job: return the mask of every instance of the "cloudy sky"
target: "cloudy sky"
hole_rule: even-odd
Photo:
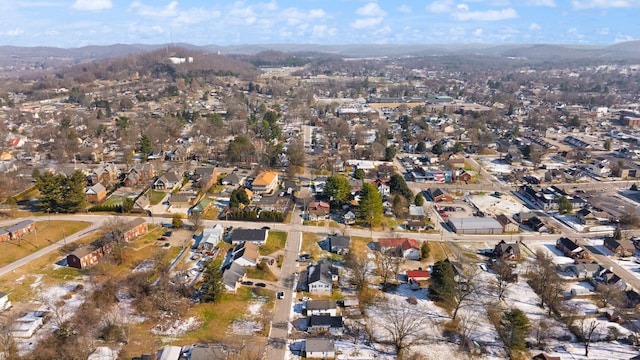
[[[640,0],[439,0],[431,1],[409,0],[313,0],[229,1],[187,0],[174,1],[154,0],[0,0],[0,45],[74,47],[120,43],[160,44],[172,42],[183,42],[200,45],[214,44],[219,45],[279,43],[348,44],[401,44],[518,43],[605,44],[640,39]]]

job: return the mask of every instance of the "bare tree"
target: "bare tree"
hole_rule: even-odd
[[[397,256],[388,252],[382,251],[376,251],[375,254],[374,260],[376,267],[376,271],[377,275],[381,277],[383,286],[385,288],[387,287],[390,279],[394,277],[398,272],[401,265],[404,261],[404,258]]]
[[[355,284],[357,290],[360,291],[364,289],[367,286],[368,282],[367,280],[370,273],[370,264],[365,254],[360,254],[350,248],[350,251],[345,255],[344,260],[344,267],[350,270],[352,283]]]
[[[491,284],[493,289],[498,297],[499,301],[504,299],[504,295],[510,284],[509,278],[512,273],[511,269],[505,262],[501,261],[497,261],[494,265],[494,270],[497,276],[493,283]]]
[[[458,274],[457,277],[454,288],[455,300],[453,304],[453,313],[452,320],[456,319],[459,311],[462,307],[466,306],[471,302],[478,292],[480,287],[476,279],[479,269],[480,268],[473,266],[475,267],[468,267],[463,269],[463,274]]]
[[[622,307],[626,298],[625,291],[615,284],[611,284],[597,283],[595,290],[597,297],[602,303],[603,308],[609,306],[607,305],[612,305],[616,307]]]
[[[558,306],[559,299],[559,295],[564,291],[563,282],[556,270],[553,262],[551,256],[540,250],[536,252],[536,257],[528,275],[531,279],[532,286],[540,297],[541,301],[540,307],[549,306],[549,313]]]
[[[596,331],[600,324],[594,319],[587,320],[583,318],[578,321],[578,323],[575,327],[579,340],[583,342],[585,346],[585,357],[588,357],[589,349],[590,344],[595,340]]]
[[[389,336],[399,359],[403,359],[403,353],[417,341],[419,340],[421,334],[426,328],[425,317],[422,312],[410,307],[409,304],[390,304],[387,302],[382,305],[382,312],[379,326],[387,336]]]
[[[471,333],[474,332],[478,325],[479,312],[467,312],[458,316],[458,323],[457,325],[458,329],[458,333],[460,336],[461,343],[460,344],[461,348],[465,349],[467,343],[470,338]]]
[[[546,339],[549,337],[551,329],[551,325],[550,321],[544,318],[538,318],[531,323],[531,329],[533,333],[536,340],[536,345],[539,347],[544,347]]]

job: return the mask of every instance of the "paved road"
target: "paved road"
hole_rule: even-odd
[[[301,246],[302,234],[301,230],[291,230],[288,234],[280,277],[278,283],[279,291],[284,291],[284,298],[276,300],[275,309],[272,321],[269,341],[266,354],[266,359],[283,359],[285,358],[291,315],[292,303],[295,297],[296,271],[296,260]],[[301,214],[297,209],[292,213],[291,228],[299,228],[302,224],[302,219]]]

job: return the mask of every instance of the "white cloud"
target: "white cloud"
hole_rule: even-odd
[[[133,1],[129,7],[129,10],[136,10],[138,15],[152,17],[173,17],[178,15],[177,7],[179,2],[173,1],[164,7],[156,7],[143,4],[138,1]]]
[[[604,8],[621,8],[636,7],[640,7],[640,0],[572,0],[571,3],[574,9],[583,10],[581,9]]]
[[[481,28],[477,28],[479,29],[476,29],[472,32],[473,36],[477,37],[481,37],[483,34],[483,29]]]
[[[453,13],[452,16],[456,19],[460,21],[467,21],[471,20],[476,21],[497,21],[516,18],[519,16],[516,10],[512,8],[508,8],[506,9],[498,10],[476,11]]]
[[[317,25],[312,27],[311,33],[311,37],[314,38],[328,38],[335,37],[337,33],[337,32],[336,28],[329,27],[325,25]]]
[[[18,36],[24,33],[24,30],[20,28],[14,28],[16,29],[8,30],[8,31],[4,33],[4,35],[9,36]]]
[[[530,24],[529,29],[529,30],[533,31],[537,31],[541,30],[541,26],[538,24],[534,22]]]
[[[598,30],[598,34],[603,35],[608,35],[610,33],[610,29],[607,27],[605,27]]]
[[[391,26],[387,25],[383,27],[378,29],[373,32],[374,35],[379,36],[387,35],[392,32]]]
[[[577,28],[573,27],[567,30],[567,33],[571,36],[569,37],[580,39],[584,38],[584,34],[580,33]]]
[[[464,4],[459,4],[456,6],[457,10],[464,11],[469,11],[469,9],[470,9],[468,5]]]
[[[351,27],[356,29],[360,29],[372,27],[379,25],[383,20],[383,18],[381,17],[368,17],[370,18],[356,19],[355,21],[351,23]]]
[[[557,7],[555,0],[529,0],[527,3],[528,5],[535,6],[554,7]]]
[[[72,7],[77,10],[95,11],[106,10],[112,8],[113,4],[111,0],[76,0]]]
[[[452,11],[455,5],[453,0],[444,0],[440,1],[435,1],[426,6],[426,10],[429,12],[437,14],[448,13]]]
[[[401,13],[409,14],[412,12],[412,8],[409,5],[403,4],[398,7],[397,11]]]
[[[617,34],[614,40],[615,43],[631,41],[635,40],[631,35],[621,34]]]
[[[378,4],[374,2],[370,2],[365,5],[366,6],[361,7],[356,10],[356,14],[361,16],[376,17],[383,17],[387,15],[387,13],[383,10],[382,10]]]
[[[309,17],[312,18],[322,18],[326,16],[327,15],[325,11],[322,9],[311,9],[309,12]]]

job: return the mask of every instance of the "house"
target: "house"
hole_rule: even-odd
[[[143,164],[138,164],[132,167],[127,173],[123,181],[123,185],[127,187],[145,186],[149,184],[153,178],[154,174],[154,166],[150,163],[145,163]]]
[[[633,255],[635,251],[635,247],[630,240],[616,240],[612,237],[607,236],[604,240],[604,244],[605,248],[606,248],[612,252],[617,256],[624,257],[628,257]]]
[[[107,194],[106,192],[106,188],[100,183],[96,183],[95,185],[88,187],[85,191],[85,198],[87,202],[93,203],[97,203],[101,202],[105,199]]]
[[[41,311],[32,311],[25,314],[21,317],[14,320],[10,327],[10,331],[11,335],[15,338],[31,338],[35,333],[44,323],[44,318],[47,312]]]
[[[428,188],[427,193],[431,198],[433,202],[445,202],[450,203],[454,201],[454,197],[449,194],[442,189],[440,188],[435,188],[433,189],[429,189]]]
[[[186,212],[192,206],[195,199],[195,196],[191,193],[179,192],[181,193],[172,193],[170,199],[169,197],[169,202],[171,210],[181,210]]]
[[[540,232],[540,233],[549,231],[549,227],[539,218],[536,216],[534,216],[529,218],[528,222],[528,226],[534,230]]]
[[[378,243],[380,251],[390,253],[396,256],[404,258],[410,260],[418,260],[420,257],[420,246],[417,240],[413,239],[403,238],[381,238]]]
[[[306,316],[317,315],[327,315],[336,316],[337,312],[337,305],[335,300],[307,300],[305,303],[304,308],[306,311]]]
[[[2,292],[0,292],[0,311],[4,311],[10,308],[11,308],[12,305],[8,298],[8,296],[6,293]]]
[[[0,242],[2,242],[10,240],[10,231],[9,233],[6,229],[0,228]]]
[[[428,270],[424,270],[420,268],[421,269],[415,270],[407,270],[407,273],[406,271],[408,281],[420,282],[429,280],[430,276],[430,272]]]
[[[328,359],[335,358],[336,354],[335,345],[333,340],[322,338],[307,338],[305,341],[305,358],[317,358]]]
[[[244,267],[253,267],[257,266],[259,253],[257,244],[249,242],[240,242],[235,245],[231,250],[231,262],[236,263]]]
[[[519,231],[519,225],[515,223],[505,215],[503,214],[497,214],[495,218],[502,227],[503,229],[503,233],[514,233]]]
[[[219,223],[210,228],[203,229],[197,248],[207,252],[211,252],[218,244],[222,240],[224,233],[224,228]]]
[[[316,263],[309,265],[307,271],[307,283],[308,292],[314,294],[331,294],[333,282],[338,280],[338,269],[333,266],[328,259],[324,259]]]
[[[565,237],[560,237],[556,242],[556,248],[562,252],[565,256],[576,259],[582,257],[581,255],[584,251],[584,249],[580,247],[577,243],[570,239]]]
[[[454,179],[460,182],[469,183],[467,182],[471,181],[472,175],[464,170],[458,170],[460,171],[455,171],[452,173],[456,174]]]
[[[315,202],[310,202],[308,206],[308,215],[310,221],[315,221],[327,219],[330,211],[330,207],[329,203],[321,201],[317,201]]]
[[[176,189],[181,185],[182,179],[172,170],[165,173],[156,179],[152,185],[155,190],[167,190],[172,191]]]
[[[189,360],[224,360],[228,359],[229,355],[225,352],[223,346],[209,346],[205,347],[201,346],[194,346],[191,351],[191,355]]]
[[[270,193],[274,192],[277,188],[278,184],[278,173],[271,171],[266,171],[259,173],[257,177],[253,181],[251,186],[253,192],[258,194],[265,193]]]
[[[248,242],[255,243],[259,245],[262,245],[266,243],[268,236],[268,229],[238,229],[234,230],[232,234],[231,239],[232,244],[236,244],[242,242]]]
[[[209,189],[217,182],[217,170],[212,167],[199,167],[194,170],[193,179],[195,186],[196,186],[206,192]]]
[[[354,224],[356,220],[356,216],[354,212],[350,210],[343,215],[343,220],[346,225]]]
[[[32,231],[36,229],[35,222],[31,220],[23,220],[5,229],[9,234],[10,239],[17,239],[21,238]]]
[[[412,231],[423,231],[428,229],[429,225],[426,220],[422,219],[411,219],[407,220],[406,225],[407,230]]]
[[[223,269],[222,282],[225,286],[226,291],[231,292],[235,292],[240,283],[245,280],[246,268],[236,262],[232,262]]]
[[[522,255],[518,243],[506,243],[503,239],[494,247],[494,252],[499,259],[506,260],[517,261],[521,259]]]
[[[530,223],[530,219],[536,217],[535,213],[531,212],[521,212],[513,215],[514,220],[521,224],[525,225],[529,225]]]
[[[83,270],[98,262],[103,257],[111,252],[113,244],[112,245],[113,240],[110,238],[105,236],[87,245],[80,247],[67,256],[67,266]]]
[[[331,236],[328,238],[329,242],[329,246],[330,252],[338,254],[344,254],[348,252],[350,247],[350,240],[351,240],[350,236]]]
[[[307,331],[311,333],[324,333],[329,332],[332,334],[337,335],[341,334],[344,329],[344,325],[342,316],[320,315],[313,315],[309,317],[308,322]]]
[[[576,212],[575,215],[576,220],[581,224],[587,226],[592,226],[605,225],[610,223],[610,216],[607,212],[596,210],[598,209],[592,209],[585,207]]]
[[[574,275],[579,279],[583,279],[592,278],[596,276],[602,271],[602,267],[596,263],[580,263],[576,264],[570,264],[566,270],[570,273]]]
[[[122,230],[125,241],[131,241],[140,236],[147,233],[148,229],[147,224],[143,218],[137,218],[130,221],[123,226]]]
[[[422,219],[426,218],[426,214],[423,206],[411,205],[409,207],[409,217],[412,219]]]
[[[182,353],[182,347],[180,346],[172,346],[167,345],[163,349],[159,358],[159,360],[179,360]]]
[[[597,283],[603,283],[607,285],[614,285],[622,290],[626,290],[627,286],[621,278],[609,269],[602,269],[600,273],[593,277],[591,281],[594,286],[597,286]]]
[[[244,185],[246,178],[245,176],[239,174],[238,172],[234,171],[222,178],[221,183],[222,185],[235,186],[240,186]]]

